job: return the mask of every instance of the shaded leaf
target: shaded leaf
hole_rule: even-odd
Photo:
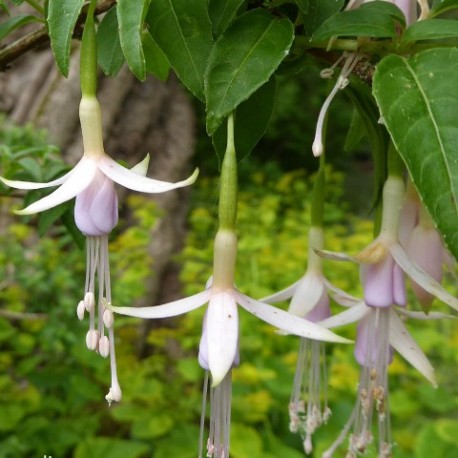
[[[213,43],[212,27],[207,10],[206,0],[153,0],[149,9],[146,20],[149,26],[152,37],[164,53],[177,75],[186,87],[199,99],[204,100],[204,75],[208,59]]]
[[[139,80],[144,81],[146,77],[146,65],[142,47],[142,34],[143,22],[150,0],[118,0],[117,12],[119,27],[120,44],[128,65],[132,72]]]
[[[121,47],[118,26],[117,9],[116,6],[109,10],[101,22],[97,30],[97,57],[98,63],[105,75],[110,76],[115,76],[119,71],[125,60],[123,52]]]
[[[302,12],[307,14],[303,15],[304,31],[306,36],[311,37],[314,32],[330,17],[341,10],[345,4],[344,0],[327,1],[319,0],[310,0],[306,1],[302,0],[297,0],[298,5]],[[306,2],[308,5],[307,11],[303,11]]]
[[[287,54],[294,38],[294,27],[288,19],[277,19],[262,10],[254,9],[240,16],[216,43],[209,58],[208,67],[205,77],[205,91],[207,103],[207,132],[212,135],[225,117],[267,81]]]
[[[326,20],[314,33],[312,37],[312,41],[319,41],[326,40],[332,37],[347,36],[360,36],[382,38],[394,38],[396,35],[396,23],[405,26],[405,17],[399,8],[393,4],[387,2],[377,1],[361,5],[358,9],[338,13]]]
[[[441,1],[436,3],[432,8],[430,12],[430,17],[435,17],[440,15],[448,11],[458,8],[458,0],[443,0]]]
[[[246,4],[246,0],[209,0],[208,5],[208,12],[212,25],[214,35],[217,37],[223,33],[236,17],[238,12],[241,10],[243,5]]]
[[[385,123],[397,149],[406,163],[413,181],[423,201],[442,234],[445,242],[455,257],[458,257],[458,234],[456,230],[458,222],[458,60],[458,49],[449,49],[439,48],[419,53],[409,59],[397,56],[388,56],[380,62],[374,75],[373,90]]]
[[[458,21],[451,19],[429,19],[414,23],[408,28],[406,30],[402,37],[402,42],[412,42],[422,40],[432,40],[454,38],[458,38]]]
[[[309,4],[309,0],[296,0],[296,3],[300,11],[305,14],[308,13],[310,5]],[[337,3],[339,2],[334,2]]]
[[[166,57],[162,51],[153,39],[148,31],[144,30],[142,40],[143,47],[146,63],[146,68],[147,72],[152,74],[160,80],[162,81],[166,81],[168,77],[170,69],[170,65]]]
[[[237,152],[238,161],[251,152],[266,131],[272,115],[274,105],[276,84],[274,79],[272,79],[260,88],[247,100],[238,106],[235,113],[235,148]],[[219,157],[222,158],[226,148],[227,130],[224,122],[216,131],[213,137],[213,144]]]
[[[32,22],[39,21],[38,18],[32,15],[19,15],[11,18],[0,24],[0,40],[16,29],[24,25]]]
[[[59,70],[63,76],[67,77],[69,68],[70,52],[71,42],[74,28],[84,2],[84,0],[54,0],[48,3],[47,16],[47,23],[52,50]]]

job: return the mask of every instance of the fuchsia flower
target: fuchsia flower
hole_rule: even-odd
[[[172,183],[145,178],[149,157],[130,170],[118,164],[104,152],[100,108],[96,97],[83,97],[80,104],[80,117],[84,148],[83,157],[71,171],[62,177],[47,183],[38,183],[10,180],[0,177],[5,184],[12,187],[26,190],[47,188],[60,185],[56,191],[15,213],[22,214],[32,214],[47,210],[75,197],[75,224],[87,238],[87,266],[84,298],[77,305],[77,316],[82,321],[86,310],[90,315],[90,328],[87,334],[86,341],[88,348],[98,352],[104,357],[110,356],[111,374],[111,386],[106,398],[109,403],[121,400],[121,393],[116,368],[113,323],[113,313],[106,307],[112,302],[108,248],[108,236],[118,222],[118,201],[114,185],[114,181],[132,190],[148,193],[160,193],[192,184],[196,179],[198,171],[184,181]],[[97,315],[96,327],[96,303],[95,294],[98,288]],[[109,336],[104,335],[107,327]]]
[[[348,342],[348,341],[311,322],[251,298],[241,293],[234,285],[234,279],[237,238],[231,230],[219,230],[215,239],[214,266],[213,280],[208,283],[205,290],[190,297],[162,305],[150,307],[109,307],[112,311],[124,315],[149,319],[173,317],[190,311],[209,303],[204,319],[203,331],[199,349],[199,361],[202,367],[211,373],[212,381],[210,395],[211,402],[210,425],[210,432],[207,444],[207,457],[227,458],[229,454],[229,439],[231,384],[231,369],[239,362],[239,332],[238,305],[255,316],[287,333],[298,335],[305,338],[335,342]],[[206,378],[204,388],[206,392],[208,378]]]

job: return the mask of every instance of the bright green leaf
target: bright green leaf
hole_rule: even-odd
[[[276,19],[264,11],[256,9],[241,15],[216,43],[209,58],[208,69],[205,76],[206,80],[205,89],[207,104],[207,132],[212,135],[225,117],[267,81],[287,54],[294,38],[294,29],[290,21],[286,19]]]
[[[458,0],[443,0],[438,2],[433,6],[433,7],[430,12],[430,17],[435,17],[440,15],[450,10],[454,9],[458,9]]]
[[[453,444],[457,447],[458,429],[458,420],[446,419],[441,419],[436,422],[435,429],[439,437],[446,442]]]
[[[170,70],[170,65],[166,57],[162,51],[153,39],[150,34],[146,29],[143,33],[142,39],[143,49],[145,57],[146,63],[146,68],[147,72],[152,74],[160,80],[162,81],[166,81],[168,77]]]
[[[216,38],[223,33],[234,20],[244,4],[246,4],[246,0],[209,0],[208,5],[208,13],[211,20],[214,34]]]
[[[112,438],[96,437],[94,438],[90,438],[80,444],[75,451],[74,458],[104,458],[108,457],[113,458],[140,458],[149,452],[149,447],[145,444],[129,440],[124,440]]]
[[[120,44],[129,67],[134,74],[139,80],[144,81],[146,77],[146,66],[145,59],[142,47],[142,32],[144,19],[150,0],[118,0],[117,12],[119,27]]]
[[[73,32],[75,25],[85,0],[53,0],[48,3],[48,9],[47,22],[51,46],[59,70],[65,78],[68,76],[70,55],[70,49]]]
[[[152,37],[164,53],[177,75],[186,87],[199,99],[204,100],[203,90],[204,82],[204,75],[209,54],[213,45],[212,27],[207,10],[206,0],[153,0],[146,18]]]
[[[374,75],[373,90],[383,118],[396,147],[406,163],[413,181],[422,199],[442,234],[445,242],[454,255],[458,257],[458,175],[458,49],[439,48],[421,52],[408,59],[400,56],[388,56],[380,62]]]
[[[259,457],[263,456],[263,451],[262,440],[258,432],[254,428],[248,427],[244,424],[233,423],[231,426],[231,453],[238,458],[246,458]]]
[[[324,22],[319,29],[314,32],[312,39],[314,41],[319,41],[326,40],[332,37],[351,36],[359,36],[381,38],[394,38],[396,35],[396,24],[405,25],[405,17],[399,8],[393,4],[387,2],[377,1],[364,4],[354,10],[345,11],[334,15]]]
[[[0,24],[0,40],[16,29],[26,24],[33,22],[38,21],[37,17],[30,15],[19,15],[11,18]]]
[[[276,84],[273,78],[270,81],[262,86],[247,100],[239,105],[236,110],[235,121],[235,146],[237,153],[238,161],[251,152],[265,132],[271,119],[274,105]],[[226,149],[227,129],[224,122],[216,131],[213,137],[213,144],[219,157],[222,158]]]
[[[458,38],[458,21],[451,19],[430,19],[417,22],[407,28],[402,38],[402,42],[412,42],[422,40],[434,40],[441,39]]]
[[[125,60],[121,46],[118,28],[117,8],[115,6],[109,10],[101,22],[97,30],[97,57],[98,63],[106,76],[115,76],[119,71]]]

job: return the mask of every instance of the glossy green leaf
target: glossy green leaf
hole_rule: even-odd
[[[458,9],[458,0],[443,0],[441,1],[436,3],[433,7],[430,12],[430,17],[434,18],[446,12],[454,9]]]
[[[308,2],[300,1],[297,2],[302,12],[304,13],[303,8],[307,2],[308,6],[306,13],[308,13],[303,15],[304,32],[307,37],[311,37],[314,32],[329,18],[340,11],[346,2],[343,0],[333,0],[329,1],[317,0],[308,0]],[[301,4],[303,4],[301,8]]]
[[[144,18],[149,5],[149,0],[118,0],[117,12],[119,27],[120,44],[129,67],[134,74],[139,80],[144,81],[146,77],[146,66],[145,59],[142,47],[142,31]]]
[[[26,24],[33,22],[38,21],[38,18],[32,15],[18,15],[11,18],[0,24],[0,40],[16,29]]]
[[[70,56],[71,41],[75,25],[85,0],[54,0],[48,3],[47,16],[47,22],[51,46],[59,71],[66,77],[68,76]]]
[[[235,146],[237,153],[237,157],[239,161],[245,156],[250,153],[265,133],[270,122],[274,106],[276,85],[273,77],[269,82],[265,84],[260,88],[247,100],[239,105],[236,110],[235,119]],[[213,136],[213,144],[217,153],[219,158],[223,157],[226,148],[227,134],[226,123],[222,123]]]
[[[434,40],[441,39],[458,38],[458,20],[448,19],[427,19],[429,20],[420,21],[413,24],[407,29],[403,35],[402,40],[404,42],[412,42],[422,40]]]
[[[148,453],[149,449],[148,445],[130,440],[124,440],[111,438],[95,437],[80,443],[75,452],[74,458],[104,458],[108,457],[113,458],[140,458],[144,456]]]
[[[170,65],[166,57],[162,51],[153,39],[150,34],[146,29],[143,33],[142,41],[146,64],[146,69],[148,73],[153,74],[157,78],[162,81],[166,81],[168,77],[170,70]]]
[[[364,4],[355,10],[351,10],[338,13],[326,20],[312,36],[312,41],[319,41],[326,40],[332,37],[351,36],[359,36],[379,38],[394,38],[396,35],[396,24],[405,25],[405,17],[399,8],[393,4],[386,2],[377,1]]]
[[[413,181],[422,199],[442,234],[445,242],[455,257],[458,257],[458,162],[458,49],[437,48],[419,53],[409,59],[394,55],[386,57],[380,62],[374,75],[373,90],[383,118],[396,147],[406,163]]]
[[[153,0],[146,18],[152,37],[164,53],[179,78],[190,91],[200,99],[204,101],[204,75],[207,63],[213,44],[212,26],[207,11],[206,0]]]
[[[117,74],[125,61],[125,58],[121,47],[118,26],[117,9],[116,6],[109,10],[102,20],[97,30],[97,57],[98,63],[105,75],[109,76],[113,76]]]
[[[214,35],[217,37],[222,34],[235,19],[242,8],[248,2],[245,0],[209,0],[208,5],[208,12],[212,25]]]
[[[208,67],[205,77],[205,92],[207,103],[207,132],[212,135],[225,117],[267,81],[287,54],[294,38],[294,29],[290,21],[286,19],[278,19],[259,9],[254,9],[240,16],[216,43],[209,58]]]

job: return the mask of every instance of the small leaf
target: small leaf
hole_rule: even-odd
[[[115,6],[109,10],[101,22],[97,30],[97,55],[98,63],[105,75],[110,76],[115,76],[119,71],[125,60],[121,46],[118,28],[117,8]]]
[[[433,18],[438,16],[446,12],[454,9],[458,9],[458,0],[443,0],[441,1],[436,3],[433,7],[430,12],[430,17]]]
[[[271,119],[274,105],[276,84],[273,78],[270,81],[262,86],[247,100],[239,105],[236,110],[235,119],[235,145],[238,161],[242,159],[251,152],[265,132]],[[225,124],[222,124],[216,131],[213,137],[213,144],[219,157],[222,158],[226,149],[227,131]]]
[[[326,40],[332,37],[347,36],[360,36],[380,38],[394,38],[396,35],[396,22],[405,27],[405,17],[399,8],[393,4],[381,1],[377,1],[363,4],[357,9],[335,14],[323,23],[319,29],[315,31],[311,40],[318,41]]]
[[[439,48],[421,52],[408,59],[394,55],[384,58],[377,67],[373,82],[373,91],[386,126],[397,149],[406,163],[413,181],[423,201],[442,234],[445,242],[455,257],[458,256],[458,172],[458,49]]]
[[[308,13],[310,5],[309,4],[309,0],[296,0],[296,3],[300,11],[304,14]]]
[[[216,38],[223,33],[234,20],[239,12],[246,3],[246,0],[209,0],[208,5],[208,13],[211,20],[214,34]]]
[[[267,81],[287,54],[294,38],[294,27],[288,19],[276,19],[261,9],[254,9],[240,16],[217,42],[211,53],[205,78],[205,91],[207,103],[207,132],[212,135],[225,117]]]
[[[299,0],[297,2],[302,12],[304,13],[300,4],[308,3],[308,8],[303,17],[305,35],[310,38],[315,31],[321,26],[323,22],[343,8],[345,1],[343,0],[330,1],[316,0],[309,0],[306,2]]]
[[[166,57],[162,51],[153,39],[148,31],[144,30],[142,38],[143,49],[145,57],[146,63],[146,68],[147,72],[153,74],[157,78],[162,81],[166,81],[168,77],[170,69],[170,65]]]
[[[412,42],[422,40],[434,40],[441,39],[458,38],[458,21],[451,19],[429,19],[421,21],[415,23],[408,28],[406,30],[402,37],[402,42]]]
[[[37,17],[30,15],[19,15],[11,18],[0,24],[0,40],[16,29],[24,25],[35,21],[39,22],[39,19]]]
[[[149,0],[118,0],[117,5],[117,13],[119,28],[120,44],[128,65],[132,72],[140,81],[144,81],[146,77],[146,66],[145,59],[142,47],[142,33],[144,17],[149,4]]]
[[[206,0],[153,0],[149,9],[146,20],[149,26],[152,37],[164,53],[182,83],[199,99],[204,100],[203,90],[204,82],[204,74],[213,43],[212,29],[207,10]]]
[[[70,51],[72,36],[75,25],[85,0],[53,0],[48,3],[48,8],[47,23],[52,50],[59,70],[63,76],[67,77],[69,69]]]
[[[85,458],[89,457],[94,458],[104,458],[108,457],[113,458],[139,458],[145,456],[149,451],[148,445],[130,440],[123,440],[110,437],[95,437],[87,439],[79,444],[74,454],[74,458]]]

